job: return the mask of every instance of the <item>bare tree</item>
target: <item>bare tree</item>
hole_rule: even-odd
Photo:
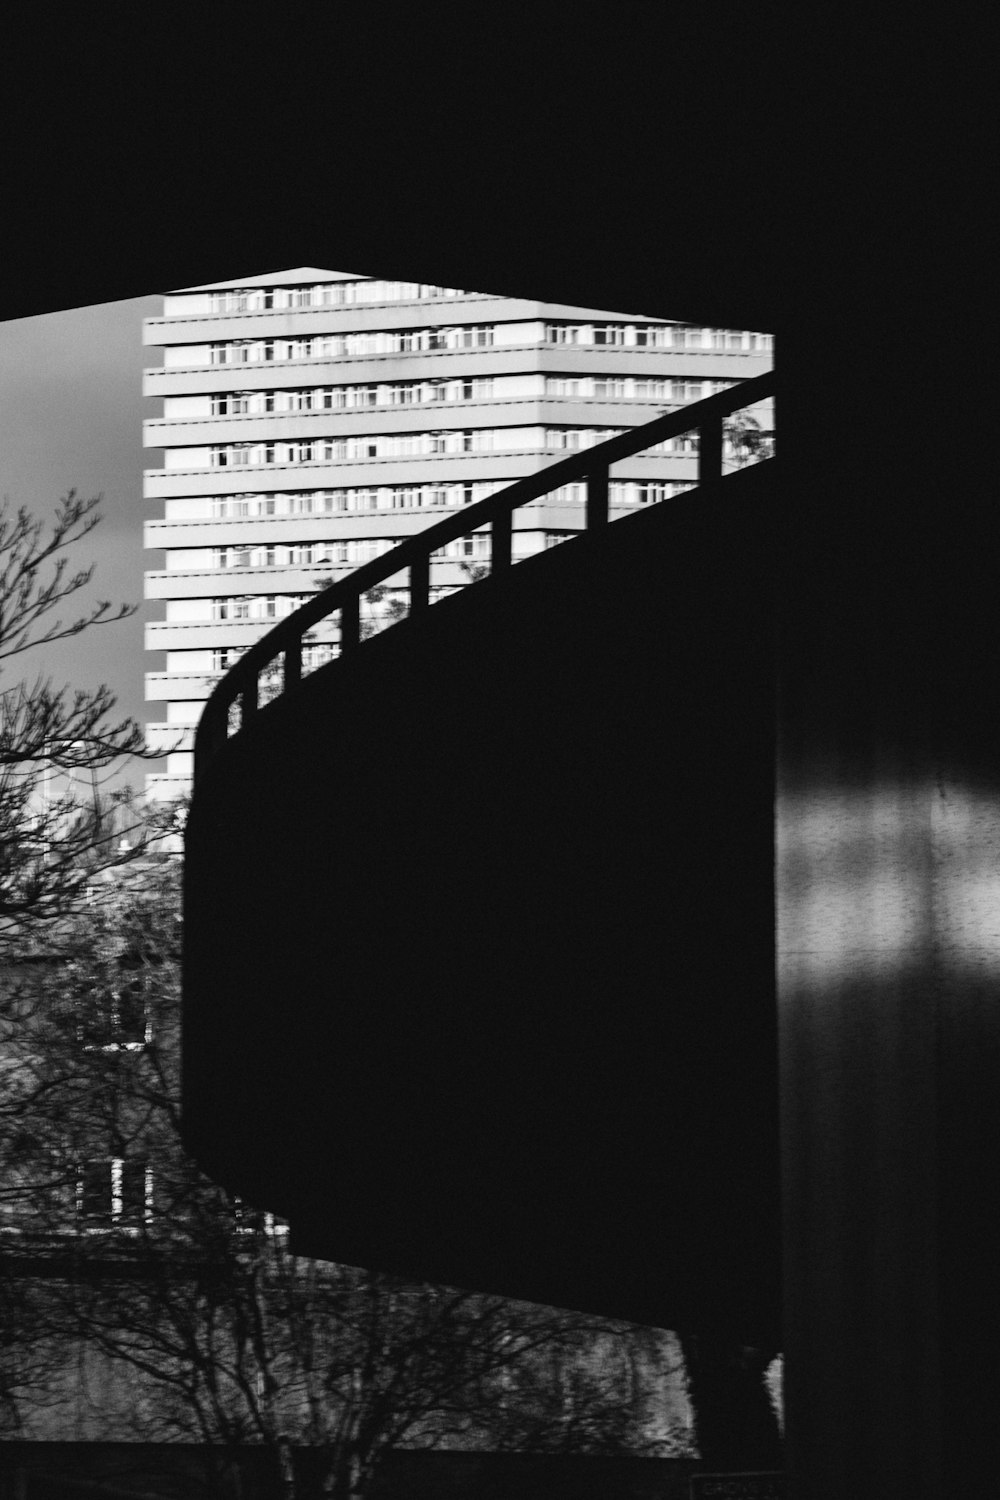
[[[21,941],[29,930],[72,909],[95,869],[119,864],[136,855],[140,832],[147,838],[127,791],[108,798],[99,795],[100,775],[125,756],[148,756],[139,727],[131,718],[114,719],[115,698],[105,684],[94,690],[57,689],[41,676],[32,683],[26,680],[0,688],[0,942]],[[134,613],[134,607],[101,601],[77,614],[77,596],[92,580],[94,568],[70,569],[70,551],[98,525],[100,497],[80,499],[71,491],[57,506],[50,524],[4,501],[0,508],[0,674],[31,649],[71,637],[95,626],[120,622]],[[125,828],[135,828],[134,838],[122,840]],[[71,612],[65,619],[61,611],[69,603]]]
[[[48,1350],[85,1347],[133,1376],[134,1407],[116,1420],[134,1420],[145,1438],[201,1443],[210,1480],[218,1494],[250,1496],[261,1454],[270,1455],[270,1495],[363,1500],[394,1448],[456,1445],[581,1452],[664,1451],[649,1435],[651,1425],[633,1363],[641,1338],[670,1339],[558,1310],[440,1287],[423,1286],[291,1255],[283,1227],[209,1183],[183,1154],[179,1134],[179,910],[176,863],[165,860],[108,887],[111,900],[94,899],[84,922],[68,924],[61,943],[22,986],[19,1031],[11,1019],[2,1051],[16,1107],[0,1114],[0,1149],[9,1167],[8,1222],[27,1223],[33,1253],[30,1303],[35,1334]],[[666,1445],[684,1448],[680,1430]]]

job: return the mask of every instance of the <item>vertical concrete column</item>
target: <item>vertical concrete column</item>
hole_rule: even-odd
[[[778,433],[782,481],[777,643],[779,712],[776,826],[777,948],[783,1164],[786,1437],[792,1494],[804,1500],[874,1500],[891,1494],[926,1500],[967,1492],[961,1477],[997,1438],[993,1397],[999,1353],[996,1155],[1000,1129],[1000,760],[992,686],[1000,650],[993,520],[995,482],[977,474],[960,448],[947,477],[934,465],[918,412],[946,356],[921,344],[918,309],[892,288],[860,297],[864,276],[850,266],[841,286],[815,286],[778,342]],[[936,412],[932,425],[975,433],[974,413],[963,408],[959,424]]]
[[[937,1017],[939,990],[934,958],[936,877],[934,851],[935,787],[901,766],[881,766],[867,786],[843,785],[832,764],[812,789],[780,784],[777,834],[779,1027],[783,1096],[786,1428],[794,1495],[816,1500],[901,1494],[935,1500],[942,1496],[940,1367]]]
[[[939,1500],[943,1493],[940,1340],[940,1069],[938,1056],[940,859],[935,837],[938,804],[932,700],[937,666],[930,658],[922,586],[926,576],[923,535],[909,524],[921,484],[901,451],[892,384],[898,374],[884,334],[874,343],[860,312],[833,297],[837,317],[804,306],[777,345],[779,462],[784,469],[779,521],[779,587],[777,604],[778,746],[776,825],[777,964],[782,1131],[786,1442],[792,1494],[799,1500],[870,1500],[903,1493],[911,1500]]]

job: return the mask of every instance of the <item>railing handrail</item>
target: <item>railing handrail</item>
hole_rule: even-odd
[[[490,524],[495,528],[491,577],[499,577],[510,563],[510,525],[513,511],[572,481],[588,479],[587,531],[607,520],[609,465],[696,428],[700,432],[698,486],[721,477],[723,418],[774,395],[774,371],[740,382],[712,396],[622,432],[600,444],[549,463],[535,473],[449,515],[325,587],[251,646],[216,685],[206,704],[195,735],[195,780],[227,733],[229,707],[241,696],[245,709],[256,710],[259,672],[282,652],[286,652],[285,685],[290,686],[286,654],[291,649],[297,664],[292,677],[296,682],[301,669],[301,649],[305,633],[325,617],[346,606],[353,607],[354,640],[341,629],[341,654],[355,643],[361,595],[406,568],[419,571],[425,598],[414,597],[415,583],[411,572],[411,616],[419,613],[427,602],[430,556],[447,543]]]

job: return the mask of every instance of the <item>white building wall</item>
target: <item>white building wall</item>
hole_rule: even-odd
[[[544,339],[545,326],[540,320],[531,322],[522,322],[498,323],[495,328],[494,341],[497,346],[536,344]]]
[[[164,369],[182,368],[194,365],[210,364],[210,347],[207,343],[202,345],[180,346],[167,346],[164,350]]]

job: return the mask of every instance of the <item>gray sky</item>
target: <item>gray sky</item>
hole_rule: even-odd
[[[105,682],[117,697],[120,712],[145,722],[144,671],[162,669],[163,654],[144,656],[143,621],[162,617],[162,603],[142,605],[144,569],[162,566],[162,552],[143,553],[143,520],[157,515],[157,503],[142,500],[142,470],[162,464],[161,450],[142,448],[142,420],[161,414],[162,402],[141,396],[141,369],[161,362],[162,351],[141,346],[141,319],[162,313],[162,294],[152,296],[0,323],[0,496],[46,519],[71,487],[84,496],[103,493],[102,521],[70,558],[70,570],[96,563],[95,575],[86,597],[140,604],[138,612],[124,623],[96,628],[11,661],[0,679],[0,689],[43,673],[57,684],[93,688]],[[159,766],[133,762],[109,784],[128,782],[141,791],[145,772]],[[162,706],[149,706],[150,717],[159,717]]]

